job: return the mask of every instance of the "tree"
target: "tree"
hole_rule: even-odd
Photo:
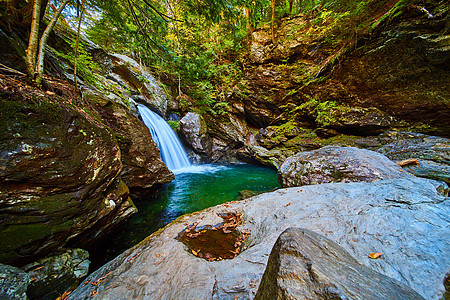
[[[45,49],[50,33],[53,29],[62,11],[69,2],[71,0],[64,0],[60,4],[39,40],[39,35],[41,16],[42,0],[33,0],[33,10],[30,34],[26,57],[27,71],[32,80],[35,80],[37,85],[41,86],[44,73],[44,63]]]

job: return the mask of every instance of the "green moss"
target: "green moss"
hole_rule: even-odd
[[[172,129],[176,130],[180,129],[179,128],[180,121],[167,121],[168,125],[169,124]]]

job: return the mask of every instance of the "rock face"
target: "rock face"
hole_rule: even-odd
[[[88,273],[90,261],[89,260],[89,254],[86,250],[80,249],[66,249],[63,253],[44,258],[23,267],[22,269],[25,270],[32,279],[32,281],[27,290],[28,297],[32,299],[56,299],[71,287],[75,287],[80,283],[80,279],[86,276]]]
[[[362,265],[343,248],[336,243],[310,230],[295,228],[288,228],[278,238],[269,257],[268,263],[256,295],[255,299],[383,299],[424,299],[419,294],[397,281],[372,270],[366,266]]]
[[[38,99],[34,101],[10,98],[3,95],[0,99],[0,112],[2,116],[0,126],[0,212],[1,216],[0,233],[0,261],[10,264],[23,264],[33,261],[66,244],[68,240],[84,233],[86,240],[105,232],[113,225],[134,212],[135,208],[128,196],[128,189],[118,176],[122,168],[119,148],[111,130],[83,111],[62,103],[54,103]]]
[[[301,152],[288,158],[281,166],[279,170],[279,180],[283,187],[287,187],[326,183],[337,182],[370,182],[383,179],[411,176],[399,166],[383,155],[369,150],[360,149],[353,147],[346,147],[328,146],[320,149],[306,152]]]
[[[98,285],[81,285],[70,295],[68,299],[88,299],[95,291],[101,299],[128,299],[134,297],[148,299],[236,299],[254,299],[272,248],[280,233],[293,224],[314,231],[337,243],[361,264],[408,286],[427,299],[439,299],[444,293],[443,281],[450,267],[449,199],[436,192],[438,182],[413,177],[397,179],[389,179],[368,183],[341,183],[314,185],[279,190],[242,201],[216,206],[194,214],[183,216],[115,259],[88,277],[89,283],[101,279]],[[216,214],[226,212],[239,212],[245,223],[236,229],[251,233],[245,245],[247,249],[231,260],[209,262],[191,254],[183,244],[175,239],[186,226],[198,221],[198,226],[217,224],[223,220]],[[374,252],[385,253],[378,259],[368,259],[368,254]]]
[[[28,286],[30,282],[30,276],[23,271],[15,267],[0,264],[0,299],[16,300],[14,299],[20,300],[27,299],[26,291]]]
[[[104,102],[97,102],[96,108],[105,123],[113,130],[121,152],[121,159],[123,168],[120,174],[122,179],[130,189],[144,189],[149,188],[159,183],[167,183],[174,179],[174,175],[167,168],[161,159],[159,150],[153,141],[149,130],[142,121],[132,114],[128,108],[121,104],[108,100],[108,98],[103,96]]]
[[[146,71],[145,67],[141,65],[128,56],[117,54],[110,55],[113,67],[111,76],[123,86],[128,86],[129,88],[137,93],[141,94],[141,96],[134,99],[136,101],[151,107],[157,111],[160,115],[165,116],[168,104],[168,99],[164,91],[154,77],[150,73]]]

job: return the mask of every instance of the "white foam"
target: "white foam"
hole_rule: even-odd
[[[175,175],[179,174],[190,173],[200,174],[205,173],[214,173],[221,170],[225,170],[231,168],[227,166],[217,165],[211,165],[205,164],[203,165],[191,165],[193,166],[177,169],[172,171]]]

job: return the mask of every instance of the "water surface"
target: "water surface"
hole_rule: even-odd
[[[234,200],[239,196],[239,192],[243,190],[260,191],[270,191],[280,186],[277,180],[277,174],[275,170],[264,167],[243,164],[231,166],[219,166],[207,165],[193,166],[175,171],[175,179],[169,184],[163,185],[154,193],[142,199],[133,199],[139,212],[122,222],[119,228],[97,247],[91,254],[94,269],[100,266],[124,251],[130,248],[144,239],[149,235],[168,224],[181,215],[199,211],[215,205]]]

